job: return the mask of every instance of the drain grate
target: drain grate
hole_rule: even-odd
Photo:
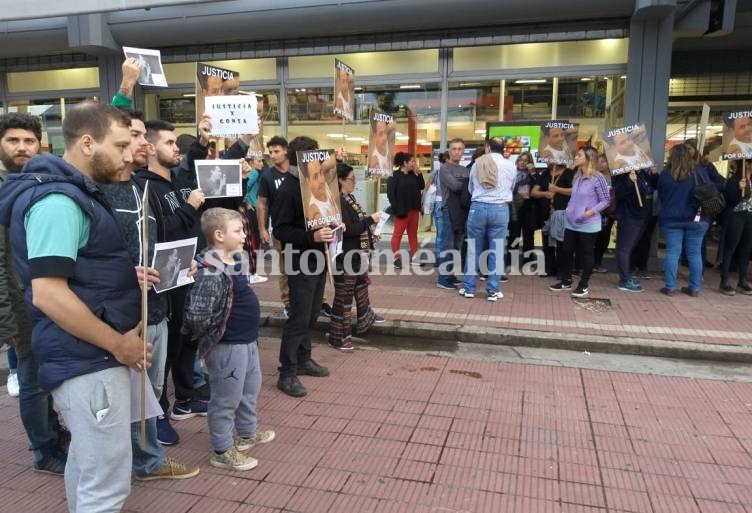
[[[612,304],[610,299],[602,298],[572,298],[572,301],[579,307],[593,312],[600,313],[607,312],[612,310]]]

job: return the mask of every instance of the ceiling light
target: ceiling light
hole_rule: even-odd
[[[545,83],[548,81],[545,79],[520,79],[522,80],[517,80],[516,79],[515,84],[532,84],[541,83]]]
[[[357,86],[353,88],[355,89],[353,90],[358,91],[360,91],[364,88]]]
[[[404,135],[404,134],[398,131],[396,131],[395,134],[396,137],[400,137]]]
[[[396,136],[395,139],[398,140],[405,141],[409,140],[409,136],[403,135],[399,135],[401,136]]]
[[[348,141],[355,142],[360,142],[365,141],[365,138],[361,137],[349,137],[349,136],[345,138],[347,142]]]
[[[325,135],[329,138],[332,138],[341,139],[345,137],[345,134],[339,133],[330,133]]]
[[[183,97],[196,97],[196,94],[194,93],[185,93],[184,92]]]
[[[620,77],[621,79],[625,79],[628,77],[625,75],[621,75]]]
[[[484,135],[486,134],[486,130],[484,129],[477,129],[479,130],[475,130],[474,133],[480,135]]]
[[[421,87],[421,85],[417,84],[402,84],[404,85],[400,85],[400,89],[420,89]]]
[[[593,81],[593,78],[588,77],[584,77],[580,79],[581,81],[586,82]]]

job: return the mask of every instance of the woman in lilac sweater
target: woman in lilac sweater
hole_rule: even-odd
[[[597,149],[590,147],[585,147],[578,150],[574,160],[575,165],[578,170],[573,183],[571,197],[566,210],[566,229],[559,260],[560,281],[549,287],[552,291],[570,290],[572,286],[572,267],[575,250],[581,259],[582,267],[579,284],[570,294],[575,297],[586,297],[589,293],[589,279],[592,273],[594,262],[594,249],[596,240],[601,229],[601,212],[610,204],[610,196],[606,180],[596,167],[598,155]]]

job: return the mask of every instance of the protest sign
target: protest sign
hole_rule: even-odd
[[[609,129],[602,133],[605,151],[611,174],[617,175],[650,168],[654,166],[649,137],[644,123],[640,123]]]
[[[312,231],[322,227],[336,225],[341,222],[341,214],[339,200],[339,190],[336,171],[336,162],[333,156],[334,150],[297,151],[298,166],[305,221],[307,230]]]
[[[395,149],[395,132],[396,124],[393,116],[384,113],[373,109],[369,114],[370,128],[367,170],[367,175],[384,177],[392,175]]]
[[[538,162],[549,164],[563,164],[570,167],[573,165],[574,157],[577,147],[577,140],[579,124],[571,122],[567,120],[554,120],[541,123],[541,132],[539,145]]]

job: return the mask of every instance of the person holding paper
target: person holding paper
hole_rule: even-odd
[[[726,295],[734,295],[737,290],[743,295],[752,295],[752,289],[747,278],[747,273],[752,252],[752,159],[735,161],[735,169],[726,184],[725,191],[727,206],[730,211],[726,223],[726,231],[724,239],[724,257],[721,267],[721,275],[720,292]],[[738,271],[738,280],[737,288],[729,284],[729,274],[733,263]]]
[[[65,150],[62,158],[49,154],[36,156],[24,168],[22,173],[10,177],[3,185],[0,200],[0,223],[9,227],[16,264],[28,293],[27,306],[34,320],[33,351],[39,365],[38,372],[40,386],[51,392],[70,429],[72,438],[65,470],[67,508],[72,512],[116,512],[121,510],[130,492],[131,482],[131,379],[128,367],[139,372],[146,371],[151,361],[151,343],[145,347],[141,337],[139,275],[119,234],[118,222],[95,184],[114,182],[131,159],[130,119],[114,107],[86,101],[69,109],[63,122]],[[43,179],[27,179],[35,175]]]
[[[353,168],[345,163],[337,163],[337,174],[340,191],[340,200],[343,224],[345,225],[342,253],[336,257],[335,265],[337,271],[334,275],[335,293],[329,330],[327,335],[328,343],[333,347],[342,351],[352,351],[353,300],[355,300],[356,316],[356,333],[362,335],[375,323],[384,322],[384,318],[374,313],[370,305],[368,290],[368,271],[370,264],[370,251],[374,249],[374,235],[371,227],[380,221],[381,215],[379,211],[368,216],[353,195],[356,180]]]

